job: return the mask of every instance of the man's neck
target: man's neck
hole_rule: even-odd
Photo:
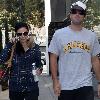
[[[69,27],[74,31],[81,31],[82,29],[82,25],[77,25],[71,24]]]

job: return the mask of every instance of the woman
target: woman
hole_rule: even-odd
[[[38,45],[34,43],[33,44],[32,38],[33,37],[29,36],[29,28],[27,24],[25,23],[17,23],[15,27],[16,37],[18,38],[12,38],[8,44],[5,47],[2,51],[0,57],[0,63],[5,63],[7,61],[8,57],[8,56],[11,52],[12,47],[16,42],[16,44],[13,55],[11,70],[11,73],[9,81],[9,96],[10,100],[38,100],[39,92],[38,83],[39,82],[34,80],[34,74],[33,76],[32,72],[33,62],[36,66],[38,68],[36,72],[38,75],[41,74],[42,70],[41,72],[41,53]]]

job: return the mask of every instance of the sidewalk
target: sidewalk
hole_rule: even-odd
[[[40,96],[39,94],[39,100],[57,100],[57,96],[56,98],[53,92],[52,86],[52,82],[50,76],[43,75],[45,76],[40,76],[39,79],[40,79],[39,84],[40,94],[39,92]],[[0,94],[0,100],[9,100],[9,97],[8,90],[4,91],[3,90]]]
[[[44,76],[40,77],[39,88],[40,86],[40,93],[39,100],[57,100],[57,98],[54,94],[52,86],[52,82],[50,76]]]
[[[52,81],[50,77],[51,76],[43,75],[39,77],[40,81],[39,82],[39,87],[40,91],[39,100],[57,100],[57,98],[54,94],[52,87]],[[9,100],[8,90],[1,92],[0,95],[0,100]],[[100,99],[99,99],[96,97],[95,96],[95,100],[100,100]],[[96,84],[97,83],[93,82],[94,83]],[[94,79],[92,80],[94,81]],[[97,94],[97,93],[96,92],[96,94]]]

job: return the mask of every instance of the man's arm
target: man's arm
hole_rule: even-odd
[[[57,59],[57,55],[56,55],[52,53],[50,53],[50,68],[52,77],[52,81],[53,80],[59,79],[57,77],[57,68],[58,70],[57,66],[58,68]]]
[[[60,94],[60,85],[57,75],[58,66],[57,61],[58,56],[52,53],[50,53],[50,66],[51,72],[53,83],[54,92],[58,97]]]
[[[92,63],[93,69],[95,73],[96,77],[98,81],[98,95],[100,99],[100,62],[98,56],[94,56],[93,58],[92,56]]]
[[[92,63],[93,69],[95,73],[97,79],[100,83],[100,62],[98,56],[94,56],[93,58],[92,56]]]

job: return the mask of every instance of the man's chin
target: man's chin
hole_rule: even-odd
[[[83,23],[76,21],[75,22],[71,22],[76,25],[81,25]]]

